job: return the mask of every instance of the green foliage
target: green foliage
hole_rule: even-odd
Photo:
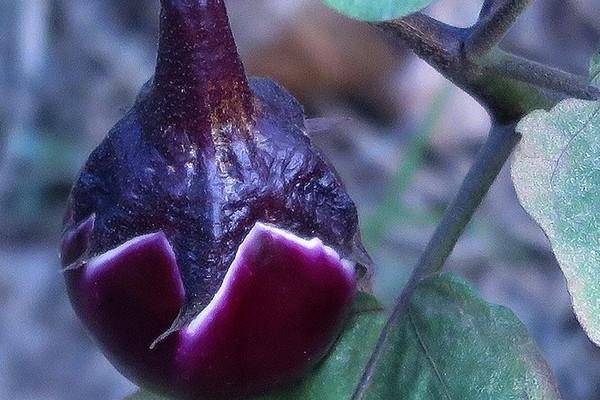
[[[589,336],[596,344],[600,344],[600,219],[598,211],[600,200],[600,143],[597,136],[600,131],[600,103],[573,99],[562,102],[549,112],[537,111],[526,117],[518,126],[518,131],[524,136],[513,165],[513,179],[521,202],[534,219],[541,225],[549,239],[560,266],[565,275],[576,315]],[[591,72],[593,79],[598,80],[600,72],[600,60],[597,56],[592,63]]]
[[[600,199],[600,143],[597,138],[600,127],[600,103],[573,99],[562,102],[549,112],[543,111],[533,112],[520,123],[517,129],[523,136],[523,140],[517,152],[513,165],[513,179],[521,202],[525,208],[544,230],[549,239],[560,266],[565,275],[576,315],[589,336],[596,344],[600,345],[600,217],[597,210]],[[600,83],[600,52],[592,59],[590,73],[593,83]]]
[[[550,373],[537,348],[518,319],[506,308],[489,304],[479,299],[470,287],[450,274],[424,281],[418,289],[408,309],[397,322],[373,377],[366,399],[510,399],[532,398],[555,399],[559,398]],[[300,384],[283,392],[261,397],[260,400],[346,400],[350,398],[357,385],[387,316],[372,297],[363,294],[357,301],[355,311],[344,332],[328,356],[311,376]],[[155,398],[139,395],[131,400],[146,400]]]
[[[390,20],[411,14],[424,8],[435,0],[323,0],[328,6],[346,15],[356,19],[370,21],[381,21]]]
[[[128,397],[124,400],[167,400],[166,398],[158,396],[158,395],[151,393],[147,391],[140,391]]]
[[[547,399],[559,398],[550,373],[536,346],[529,337],[526,330],[510,310],[503,307],[488,304],[480,299],[469,286],[451,275],[426,280],[421,284],[407,310],[399,320],[375,375],[366,399],[520,399],[524,398]]]

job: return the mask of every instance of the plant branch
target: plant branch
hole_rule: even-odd
[[[485,0],[483,5],[482,6],[479,16],[479,20],[480,20],[489,16],[496,9],[498,4],[498,0]]]
[[[415,279],[420,280],[440,271],[461,235],[514,149],[520,140],[520,136],[515,130],[516,124],[504,125],[495,124],[491,130],[486,142],[480,151],[473,165],[467,175],[458,193],[447,209],[440,223],[421,257],[418,262],[414,272]]]
[[[456,65],[461,64],[461,51],[464,41],[468,36],[469,29],[459,28],[441,22],[422,13],[415,13],[401,19],[391,21],[387,21],[371,24],[375,27],[389,34],[409,47],[415,54],[438,70],[443,73],[455,69]]]
[[[530,60],[499,50],[495,50],[488,58],[488,60],[483,67],[489,75],[504,76],[518,81],[532,84],[541,88],[563,93],[569,96],[585,100],[600,100],[600,88],[591,84],[589,78],[573,74]]]
[[[483,7],[480,20],[471,28],[471,33],[465,44],[465,53],[467,57],[472,60],[477,60],[484,56],[496,47],[505,36],[516,20],[527,7],[532,0],[498,0],[485,2]]]
[[[493,125],[488,138],[453,201],[449,206],[417,264],[407,284],[398,298],[376,344],[353,395],[351,400],[362,400],[376,371],[378,362],[383,352],[388,338],[398,318],[407,308],[419,284],[425,279],[440,272],[463,232],[521,138],[515,130],[516,124],[526,114],[538,108],[550,108],[563,98],[574,97],[590,100],[600,100],[600,88],[593,85],[587,79],[501,51],[498,45],[518,17],[532,0],[486,0],[483,5],[479,20],[472,28],[464,29],[445,24],[421,13],[417,13],[398,20],[373,24],[377,28],[389,34],[408,46],[419,56],[455,84],[470,94],[488,109],[493,121]]]
[[[482,22],[469,29],[459,28],[445,24],[421,13],[417,13],[401,19],[373,24],[377,28],[389,34],[399,42],[405,44],[419,56],[456,85],[471,95],[490,111],[496,120],[505,123],[516,121],[535,109],[548,109],[567,97],[575,97],[589,100],[600,99],[600,89],[584,78],[504,52],[496,47],[484,54],[472,53],[470,58],[466,53],[467,42],[481,39],[476,39],[484,26],[495,30],[496,34],[487,36],[490,44],[507,21],[514,21],[519,12],[507,12],[507,4],[515,4],[516,0],[495,0],[504,2],[499,5],[493,1],[485,2],[483,11],[485,21],[494,21],[488,24]],[[527,2],[522,0],[517,6],[523,8]]]
[[[395,306],[384,327],[351,400],[359,400],[363,399],[375,372],[378,361],[383,352],[387,339],[392,330],[397,319],[405,310],[418,286],[423,280],[440,271],[472,217],[476,211],[520,139],[520,135],[515,131],[515,124],[503,125],[495,124],[492,129],[474,164],[468,173],[457,195],[446,211],[434,234],[417,264],[407,284],[396,302]]]

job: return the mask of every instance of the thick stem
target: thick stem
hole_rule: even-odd
[[[482,6],[479,16],[479,20],[481,20],[489,16],[497,9],[498,5],[498,0],[485,0],[483,5]]]
[[[488,58],[483,67],[488,74],[500,76],[535,85],[535,86],[564,94],[568,96],[586,100],[600,100],[600,88],[590,84],[590,79],[586,77],[576,75],[499,50],[495,50]]]
[[[472,60],[477,60],[486,55],[500,43],[516,20],[530,3],[532,0],[498,0],[494,2],[487,1],[482,9],[482,18],[472,27],[471,34],[465,43],[465,53],[468,58]]]
[[[396,38],[407,46],[416,53],[415,54],[438,70],[443,73],[453,70],[461,63],[461,53],[463,44],[468,34],[469,30],[455,27],[441,22],[422,13],[416,13],[400,19],[371,24]]]
[[[417,13],[398,20],[373,24],[379,29],[391,35],[400,42],[408,46],[420,57],[459,87],[469,93],[494,115],[500,122],[507,123],[518,120],[528,113],[536,109],[548,109],[564,98],[571,97],[586,99],[600,99],[600,89],[592,85],[584,78],[507,53],[495,48],[480,55],[476,59],[468,57],[466,47],[469,40],[478,40],[479,24],[470,29],[457,28],[440,22],[421,13]],[[500,5],[493,1],[487,2],[483,10],[486,20],[491,18],[495,22],[488,26],[499,32],[498,26],[505,26],[496,21],[513,21],[517,14],[505,12],[506,0]],[[523,8],[525,3],[519,3]]]
[[[412,273],[411,277],[397,300],[394,308],[383,329],[351,400],[363,399],[375,372],[379,359],[383,352],[388,337],[394,327],[396,321],[409,304],[412,297],[420,282],[432,275],[439,272],[452,251],[461,235],[519,141],[521,136],[515,131],[515,124],[503,125],[495,125],[492,129],[474,164],[467,175],[457,195],[446,211],[439,225]]]
[[[487,140],[465,179],[457,195],[446,211],[439,225],[419,261],[414,274],[422,279],[441,270],[445,261],[452,251],[461,235],[485,196],[520,139],[520,135],[515,132],[514,125],[496,125],[491,131]]]
[[[161,115],[163,126],[194,132],[201,136],[207,134],[213,126],[248,119],[252,114],[252,97],[243,66],[238,54],[232,32],[230,28],[224,0],[161,0],[160,37],[157,64],[151,96],[155,115]]]

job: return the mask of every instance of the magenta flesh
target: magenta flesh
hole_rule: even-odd
[[[109,359],[130,379],[159,391],[187,397],[222,396],[226,398],[260,392],[299,379],[320,360],[338,334],[357,286],[370,260],[361,244],[356,209],[337,175],[306,135],[303,110],[294,98],[270,80],[255,79],[248,82],[231,33],[223,0],[162,0],[160,44],[155,77],[146,84],[133,107],[91,155],[71,193],[61,249],[68,291],[77,313]]]
[[[185,299],[183,284],[180,278],[174,254],[164,234],[160,232],[137,237],[114,249],[91,259],[79,268],[67,272],[67,281],[76,310],[107,356],[122,373],[134,381],[163,392],[189,398],[199,399],[207,395],[226,398],[264,392],[272,387],[296,381],[320,360],[336,336],[351,305],[356,286],[354,266],[316,238],[308,241],[276,228],[257,223],[241,244],[221,287],[207,307],[184,328],[171,334],[153,347],[155,340],[170,327]]]
[[[72,302],[77,313],[105,353],[119,370],[136,381],[150,382],[154,385],[169,385],[173,378],[168,374],[177,371],[174,364],[177,337],[173,336],[166,339],[161,345],[160,351],[150,351],[150,346],[170,325],[176,317],[185,299],[184,290],[173,252],[164,234],[155,233],[138,237],[100,256],[94,257],[78,269],[67,271],[66,276]]]
[[[207,392],[227,394],[234,388],[245,393],[257,393],[279,383],[288,383],[297,379],[320,359],[329,346],[339,330],[354,294],[354,268],[340,260],[339,256],[316,239],[311,241],[299,240],[259,224],[250,233],[242,244],[223,284],[212,303],[182,332],[183,338],[178,359],[182,364],[182,370],[190,372],[183,375],[185,383],[204,384]]]

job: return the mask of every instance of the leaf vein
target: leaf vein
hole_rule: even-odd
[[[596,84],[596,81],[599,77],[600,79],[600,70],[594,74],[591,79],[592,83],[595,84]]]
[[[449,400],[453,400],[450,395],[449,390],[441,374],[420,333],[413,318],[413,314],[410,308],[407,311],[410,323],[413,328],[420,346],[423,350],[426,356],[426,357],[432,368],[443,389],[445,397]]]
[[[561,151],[556,161],[550,177],[550,187],[552,188],[554,185],[554,181],[561,161],[564,156],[573,142],[590,124],[600,112],[600,104],[595,110],[585,121],[575,134],[572,135],[565,146]]]

